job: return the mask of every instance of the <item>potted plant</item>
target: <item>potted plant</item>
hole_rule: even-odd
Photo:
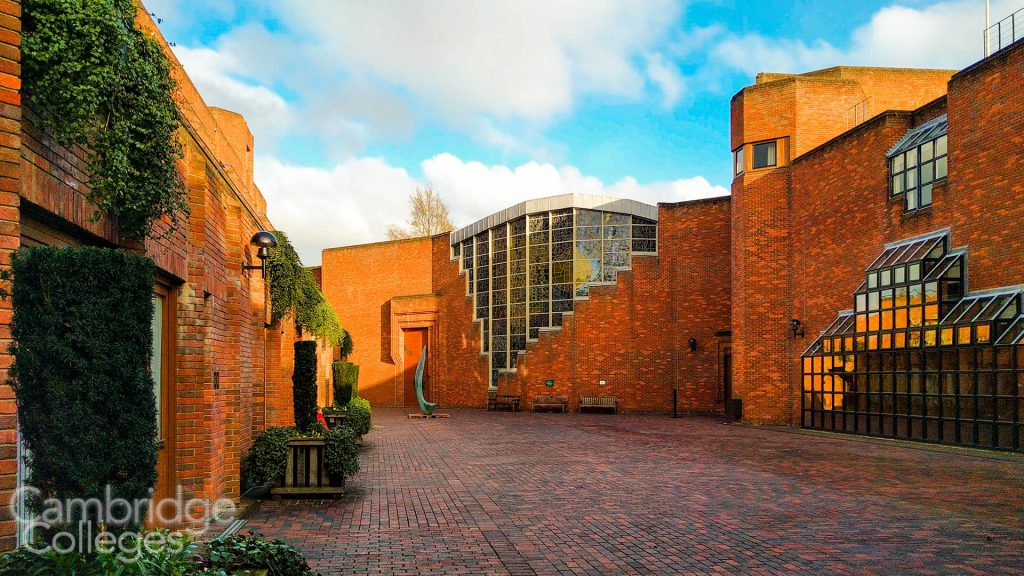
[[[317,397],[316,375],[317,371],[317,347],[315,341],[299,341],[294,344],[295,356],[293,376],[293,401],[295,428],[287,441],[283,479],[271,492],[275,495],[336,495],[344,493],[343,480],[340,485],[333,485],[326,464],[327,440],[324,427],[319,424],[316,401]]]

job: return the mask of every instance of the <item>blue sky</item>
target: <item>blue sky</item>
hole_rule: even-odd
[[[407,197],[417,186],[432,185],[448,202],[458,226],[527,198],[567,192],[606,193],[650,202],[683,200],[727,193],[729,182],[729,98],[760,71],[801,72],[840,64],[961,68],[982,57],[983,0],[826,2],[822,1],[542,0],[275,0],[150,0],[146,4],[208,104],[243,112],[255,136],[257,182],[268,199],[270,218],[294,239],[306,263],[316,264],[321,248],[383,239],[385,225],[408,218]],[[1024,0],[993,1],[994,21],[1024,5]]]

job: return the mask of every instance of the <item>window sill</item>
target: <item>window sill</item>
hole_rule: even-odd
[[[930,213],[932,209],[932,205],[931,204],[921,207],[911,210],[904,210],[901,215],[902,218],[912,218],[920,216],[926,214]]]

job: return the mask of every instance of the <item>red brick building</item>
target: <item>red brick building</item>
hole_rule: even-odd
[[[141,245],[124,242],[111,219],[92,220],[93,206],[85,199],[84,151],[63,147],[38,127],[32,111],[23,107],[20,92],[20,1],[4,0],[0,2],[0,265],[9,265],[12,253],[21,247],[38,245],[122,247],[142,251],[157,263],[158,282],[153,291],[160,329],[161,448],[157,497],[172,496],[177,485],[182,487],[185,498],[239,498],[239,465],[254,436],[268,426],[291,424],[291,374],[295,328],[289,320],[269,326],[264,281],[259,272],[242,268],[259,262],[249,240],[257,230],[272,230],[264,197],[253,182],[253,138],[244,119],[235,113],[207,106],[144,10],[139,11],[139,26],[160,41],[172,63],[179,89],[176,97],[185,122],[180,136],[186,156],[178,168],[186,181],[191,212],[174,234],[166,235],[167,222],[158,222],[152,239]],[[12,389],[0,385],[0,501],[5,502],[0,520],[0,550],[13,548],[16,528],[6,505],[18,481],[17,415]],[[9,300],[0,300],[0,378],[5,381],[12,359],[8,353],[11,313]]]
[[[359,345],[352,360],[362,365],[360,392],[377,405],[415,405],[412,372],[425,345],[428,357],[426,396],[444,406],[484,407],[488,392],[518,395],[527,409],[538,395],[567,395],[574,410],[583,395],[615,396],[622,411],[670,412],[674,390],[683,412],[722,412],[729,398],[743,401],[743,420],[1019,450],[1024,443],[1024,353],[1020,349],[1024,240],[1024,177],[1019,167],[1024,140],[1024,44],[1017,43],[962,71],[838,67],[802,74],[763,74],[732,98],[733,196],[653,207],[622,200],[569,195],[519,204],[448,235],[324,250],[322,276],[324,292]]]

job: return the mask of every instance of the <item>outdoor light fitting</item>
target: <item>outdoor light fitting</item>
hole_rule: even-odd
[[[789,329],[792,334],[793,338],[800,337],[804,337],[805,333],[804,328],[801,321],[797,319],[792,319],[789,323]]]
[[[258,231],[250,240],[251,245],[258,248],[257,255],[261,262],[260,265],[251,265],[243,264],[243,270],[260,270],[263,278],[266,278],[266,261],[270,254],[270,249],[278,247],[278,242],[275,236],[271,232],[265,231]]]
[[[696,339],[697,338],[691,337],[688,342],[689,346],[691,352],[695,352],[697,349],[698,343]]]

